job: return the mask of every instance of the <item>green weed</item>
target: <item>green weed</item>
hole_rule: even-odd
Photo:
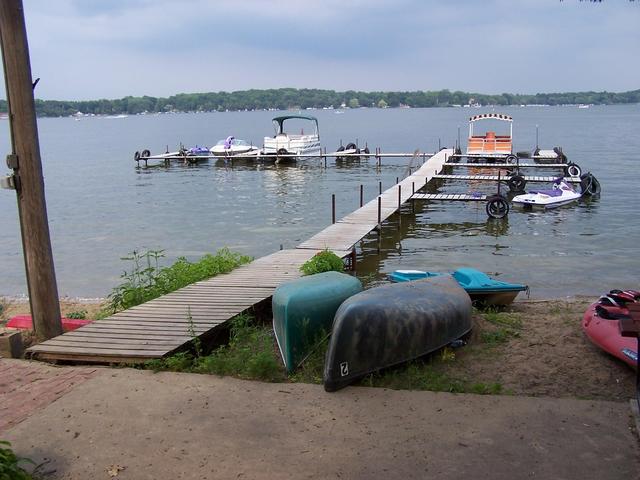
[[[66,318],[73,319],[81,319],[83,320],[87,318],[88,311],[84,310],[78,310],[80,311],[75,311],[67,313],[64,315]]]
[[[132,262],[132,267],[130,271],[125,270],[121,276],[123,281],[119,286],[115,287],[108,297],[108,308],[112,313],[132,307],[176,290],[185,286],[232,270],[241,265],[251,261],[251,257],[232,252],[224,248],[217,251],[215,255],[207,254],[198,261],[193,263],[182,256],[170,267],[160,267],[160,259],[164,257],[163,250],[151,250],[144,252],[134,251],[129,255],[121,259]]]
[[[33,461],[16,456],[11,448],[11,444],[8,442],[0,440],[0,480],[31,480],[33,477],[20,465],[28,463],[34,465],[35,465]]]
[[[503,386],[499,383],[483,384],[485,383],[476,383],[470,386],[470,393],[485,395],[489,394],[492,395],[497,395],[503,393]]]
[[[506,343],[511,338],[518,337],[522,328],[522,320],[519,314],[489,309],[481,314],[485,320],[496,327],[495,330],[485,331],[481,332],[480,337],[483,343],[490,345],[497,345]]]
[[[318,253],[300,267],[300,271],[306,275],[310,275],[330,271],[342,272],[344,269],[344,264],[341,258],[327,249]]]
[[[384,370],[380,372],[369,375],[362,380],[360,384],[375,387],[381,387],[393,389],[412,390],[421,390],[438,391],[456,393],[462,393],[468,391],[464,381],[451,377],[431,364],[417,360],[397,368]]]
[[[209,355],[204,356],[200,347],[194,342],[195,355],[191,353],[179,353],[169,357],[150,361],[145,363],[143,367],[157,371],[163,370],[226,375],[249,379],[255,379],[265,381],[284,381],[286,378],[283,367],[279,361],[274,350],[274,339],[271,330],[256,324],[254,318],[249,315],[240,315],[231,320],[231,327],[229,343],[216,349]]]
[[[302,363],[289,377],[291,381],[299,383],[308,383],[321,384],[323,380],[323,375],[325,356],[328,347],[329,339],[329,334],[326,332],[320,332],[314,342],[309,354]]]
[[[219,348],[207,356],[197,359],[194,371],[202,373],[211,373],[221,375],[232,375],[240,378],[255,379],[266,381],[281,381],[285,378],[283,368],[276,355],[274,348],[274,338],[271,329],[256,324],[254,318],[249,315],[239,315],[231,321],[230,341],[227,345]]]

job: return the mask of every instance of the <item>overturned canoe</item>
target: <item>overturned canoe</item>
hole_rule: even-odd
[[[336,312],[332,330],[332,334],[325,360],[324,377],[324,390],[333,391],[342,388],[369,373],[413,359],[434,351],[465,335],[472,327],[470,298],[451,275],[445,274],[422,280],[386,285],[368,290],[353,296],[345,301]]]
[[[272,299],[273,321],[273,327],[283,361],[288,372],[293,371],[306,357],[322,336],[329,334],[335,313],[342,302],[351,296],[362,291],[362,284],[358,279],[349,275],[337,272],[324,272],[282,284],[275,291]]]

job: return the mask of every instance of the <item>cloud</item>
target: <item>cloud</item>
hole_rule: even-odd
[[[640,68],[635,60],[640,39],[640,2],[617,2],[589,3],[492,0],[444,2],[433,0],[306,0],[188,0],[182,1],[154,0],[24,0],[34,76],[43,77],[36,94],[41,98],[75,99],[112,98],[128,95],[166,96],[180,92],[231,90],[288,86],[342,89],[383,90],[426,90],[446,88],[488,93],[575,90],[624,90],[637,88]]]

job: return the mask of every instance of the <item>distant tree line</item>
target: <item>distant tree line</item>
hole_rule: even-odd
[[[282,110],[347,106],[351,108],[364,107],[376,107],[380,108],[405,106],[414,107],[441,107],[470,104],[493,105],[521,105],[612,104],[640,103],[640,90],[619,93],[605,92],[596,92],[517,94],[506,93],[495,95],[444,90],[436,91],[388,92],[335,91],[329,90],[283,88],[279,89],[180,94],[166,98],[145,96],[139,97],[128,96],[120,99],[107,99],[83,101],[36,100],[36,109],[39,116],[55,117],[72,115],[77,113],[106,115],[169,112],[257,110],[274,109]],[[0,112],[7,112],[6,101],[0,99]]]

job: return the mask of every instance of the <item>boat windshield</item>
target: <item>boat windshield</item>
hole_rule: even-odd
[[[249,146],[248,142],[244,140],[234,138],[230,140],[229,139],[225,139],[219,140],[216,144],[216,146]]]

